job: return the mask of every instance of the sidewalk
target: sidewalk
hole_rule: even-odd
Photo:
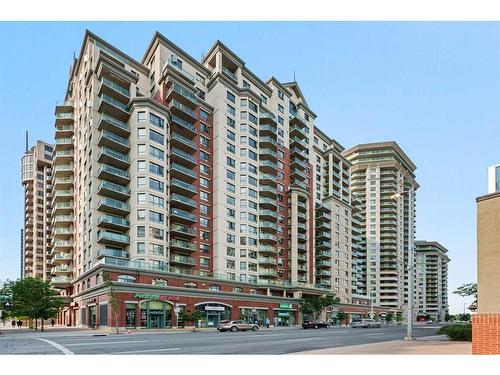
[[[339,354],[347,355],[351,354],[360,355],[390,355],[394,354],[411,355],[471,355],[472,342],[463,342],[449,341],[445,336],[441,335],[439,336],[430,336],[418,338],[417,340],[411,341],[397,340],[378,343],[365,344],[348,346],[301,352],[295,354],[311,354],[316,355],[323,354]]]

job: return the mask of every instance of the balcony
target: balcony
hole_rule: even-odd
[[[55,166],[56,165],[61,165],[59,164],[67,165],[72,163],[73,161],[73,157],[74,155],[73,150],[61,150],[55,152],[53,161]]]
[[[278,254],[278,250],[275,246],[260,244],[259,247],[259,254],[263,254],[276,255]]]
[[[102,93],[100,103],[99,101],[98,111],[102,113],[106,113],[122,121],[127,121],[130,115],[127,105],[105,94]]]
[[[99,88],[98,95],[105,95],[125,104],[125,105],[129,103],[130,97],[130,90],[110,80],[105,77],[103,77]]]
[[[315,235],[316,239],[327,239],[327,240],[331,239],[331,233],[328,231],[317,231]]]
[[[259,168],[261,172],[268,173],[274,176],[278,173],[277,172],[278,166],[276,162],[269,160],[261,160],[259,164]]]
[[[56,203],[53,207],[53,214],[55,215],[59,214],[70,213],[71,212],[73,208],[73,204],[70,202],[59,202],[61,203]],[[67,190],[62,190],[65,191],[69,191]],[[71,196],[72,198],[72,193]]]
[[[74,193],[72,189],[67,189],[65,190],[57,190],[54,192],[53,201],[57,203],[60,202],[70,202],[73,198],[73,193]],[[72,208],[72,204],[71,207],[69,208]]]
[[[307,126],[307,123],[305,119],[297,113],[293,113],[293,112],[289,114],[290,127],[291,126],[296,125],[300,127],[304,127]]]
[[[115,166],[122,169],[127,169],[130,165],[130,160],[128,155],[119,152],[107,147],[102,147],[100,154],[99,152],[98,161],[101,163],[107,163]]]
[[[308,270],[307,265],[303,264],[299,264],[297,267],[298,271],[303,272],[307,272]]]
[[[260,185],[274,186],[275,188],[277,185],[276,176],[270,175],[272,174],[261,173],[259,176],[259,181]]]
[[[64,274],[72,273],[72,267],[71,267],[67,265],[60,265],[51,268],[51,274],[59,275]]]
[[[275,201],[277,198],[277,189],[273,187],[267,186],[260,186],[259,191],[261,196],[265,196],[273,198]]]
[[[177,224],[171,224],[170,227],[170,236],[190,239],[198,237],[197,236],[197,232],[196,228],[190,228],[189,226]]]
[[[277,122],[277,116],[272,113],[266,111],[261,108],[261,110],[259,114],[260,124],[269,124],[274,125],[274,128],[276,128]]]
[[[277,152],[268,148],[262,147],[261,147],[259,151],[259,155],[261,160],[273,160],[277,158]]]
[[[322,259],[327,258],[331,258],[332,254],[331,251],[316,251],[316,257]]]
[[[307,241],[307,236],[305,234],[299,233],[297,235],[297,239],[298,241],[303,243]]]
[[[266,136],[276,137],[277,135],[277,129],[276,125],[262,124],[264,123],[260,122],[259,131],[259,135],[262,136]]]
[[[175,82],[171,86],[167,93],[166,98],[166,102],[170,102],[171,100],[175,99],[187,106],[192,108],[196,108],[198,100],[194,93],[186,89],[179,84]]]
[[[197,222],[197,216],[195,215],[180,209],[174,208],[173,207],[170,211],[171,221],[192,224]]]
[[[189,167],[194,168],[197,164],[198,163],[196,157],[188,153],[174,147],[172,147],[171,150],[171,158],[172,162],[176,162]]]
[[[259,271],[259,277],[261,277],[265,278],[270,277],[272,278],[277,277],[277,271],[272,269],[262,268]]]
[[[62,288],[66,287],[71,286],[71,278],[67,276],[57,276],[51,278],[51,283],[54,287],[58,288]]]
[[[99,259],[105,257],[111,257],[115,258],[128,259],[128,255],[126,251],[122,250],[114,249],[104,248],[102,249],[98,249],[97,252],[97,258]]]
[[[172,112],[174,115],[178,116],[183,119],[190,122],[196,122],[197,118],[196,114],[194,110],[188,106],[175,99],[174,99],[170,102],[170,106],[169,108]]]
[[[331,221],[331,215],[325,212],[316,212],[316,218],[315,216],[316,221],[320,222],[325,221]]]
[[[172,193],[170,199],[171,197],[171,206],[174,207],[182,208],[184,209],[191,210],[197,207],[197,202],[194,200],[183,196],[176,193]]]
[[[71,137],[67,137],[69,138],[57,138],[55,144],[55,149],[56,151],[61,150],[69,150],[73,148],[73,141]]]
[[[121,217],[110,215],[104,214],[106,215],[101,215],[98,219],[97,225],[100,227],[115,230],[126,230],[130,228],[130,222],[127,220]]]
[[[274,199],[263,197],[262,196],[259,200],[259,205],[260,207],[265,209],[276,210],[277,206],[276,200]]]
[[[63,250],[68,251],[72,249],[73,247],[73,241],[71,240],[57,240],[53,241],[53,249],[58,251]]]
[[[73,236],[73,228],[71,227],[55,227],[53,230],[53,236],[58,239],[68,239]]]
[[[265,242],[274,243],[274,245],[277,241],[277,239],[276,235],[268,233],[262,232],[260,232],[259,239],[262,242],[267,243]]]
[[[62,226],[66,226],[70,225],[73,221],[73,216],[71,215],[56,215],[58,216],[54,216],[53,221],[54,226],[58,227]]]
[[[298,231],[302,233],[305,233],[306,232],[308,228],[306,224],[299,222],[297,225]]]
[[[109,213],[114,214],[125,216],[129,214],[130,210],[130,206],[126,203],[110,198],[102,198],[98,203],[98,210]]]
[[[183,135],[187,138],[192,139],[197,133],[196,127],[190,122],[187,121],[177,116],[173,115],[171,117],[171,121],[172,131],[178,132],[178,133]]]
[[[304,170],[309,167],[307,163],[302,160],[298,158],[292,158],[290,166],[293,168],[295,168],[299,170]]]
[[[130,134],[130,129],[129,125],[125,122],[115,118],[105,113],[103,113],[100,118],[98,124],[98,130],[107,130],[111,132],[115,133],[124,137],[128,137]]]
[[[60,125],[56,126],[56,129],[55,138],[67,138],[72,136],[74,131],[74,128],[72,124],[70,125]]]
[[[316,276],[327,276],[327,277],[331,276],[331,272],[330,270],[322,269],[317,269],[316,272]]]
[[[98,231],[97,237],[97,241],[98,243],[114,245],[120,246],[127,245],[131,242],[130,241],[129,236],[124,234],[105,231]]]
[[[170,182],[171,184],[170,188],[172,192],[175,192],[192,197],[192,196],[196,195],[197,191],[197,188],[193,185],[172,177]]]
[[[195,259],[188,256],[181,255],[175,254],[176,255],[171,255],[169,259],[171,265],[191,266],[195,266],[196,265],[196,261]]]
[[[74,102],[72,101],[57,101],[56,103],[55,112],[56,114],[60,113],[64,113],[73,112],[74,108]]]
[[[276,137],[268,136],[261,136],[259,139],[259,146],[261,147],[265,147],[275,149],[277,148],[278,144],[276,140]]]
[[[68,112],[64,113],[56,113],[55,116],[56,119],[55,122],[56,127],[62,125],[68,125],[73,124],[74,120],[74,114],[71,112]]]
[[[270,266],[275,266],[277,265],[277,261],[275,258],[269,257],[259,257],[258,260],[259,264]]]
[[[184,136],[174,132],[171,134],[170,143],[171,141],[171,146],[181,148],[189,148],[188,152],[189,150],[192,153],[197,151],[197,144]]]
[[[129,184],[130,179],[129,173],[125,170],[106,164],[102,164],[98,171],[98,178],[118,182],[122,184]]]
[[[329,289],[331,285],[331,282],[328,280],[323,279],[316,283],[315,286],[316,288],[325,289]]]
[[[290,137],[290,147],[296,147],[296,148],[304,150],[308,148],[308,144],[301,139],[297,137]]]
[[[260,230],[272,233],[276,233],[278,228],[276,223],[271,222],[267,221],[260,221],[259,226]]]
[[[55,252],[51,260],[51,264],[66,264],[72,261],[72,255],[69,253],[67,253]]]
[[[73,165],[71,164],[64,164],[60,165],[56,165],[53,169],[54,178],[55,177],[67,177],[72,175],[73,173]]]
[[[185,70],[175,61],[168,59],[162,68],[162,74],[167,74],[171,72],[176,72],[173,74],[179,74],[191,84],[194,85],[196,82],[196,77]]]
[[[185,241],[176,239],[171,239],[170,242],[170,250],[176,250],[188,252],[195,252],[196,250],[196,244]]]
[[[225,66],[221,66],[221,70],[222,74],[228,77],[234,81],[235,83],[239,83],[238,82],[237,74],[226,67]]]
[[[98,193],[101,195],[119,199],[126,200],[130,197],[131,191],[128,187],[123,186],[109,181],[102,181],[98,187]]]
[[[125,154],[129,152],[130,148],[130,143],[128,139],[116,134],[111,132],[107,130],[103,130],[99,139],[98,144],[100,146],[107,146],[115,150]]]
[[[320,267],[322,268],[327,267],[331,267],[331,261],[323,260],[318,260],[320,261],[316,261],[316,267]]]
[[[296,212],[295,215],[297,216],[298,220],[303,222],[307,221],[307,215],[303,212]]]
[[[260,209],[262,210],[259,210],[259,216],[261,220],[276,221],[277,218],[277,214],[275,210],[264,209]]]
[[[174,177],[178,178],[187,182],[192,182],[196,180],[197,179],[197,175],[195,171],[191,169],[185,167],[177,163],[173,162],[171,164],[171,173],[172,177]]]

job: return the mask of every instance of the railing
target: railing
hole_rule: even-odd
[[[59,138],[57,139],[56,140],[56,144],[62,145],[66,145],[68,144],[72,145],[73,143],[72,138]]]
[[[174,162],[171,163],[171,168],[180,172],[188,175],[194,178],[196,177],[196,172],[192,170]]]
[[[121,136],[115,134],[109,131],[103,129],[101,137],[103,137],[121,144],[127,147],[130,147],[130,143],[128,139]]]
[[[102,155],[106,155],[111,157],[122,161],[130,164],[130,160],[128,156],[127,155],[107,147],[102,147],[101,153]]]
[[[233,79],[233,80],[238,81],[237,76],[236,74],[227,68],[223,66],[222,65],[221,70],[225,75],[226,75]]]
[[[170,229],[171,232],[178,232],[187,234],[191,235],[196,236],[196,230],[195,228],[191,228],[187,226],[178,224],[171,224]]]
[[[197,191],[196,187],[193,185],[185,182],[181,180],[175,178],[171,178],[171,185],[176,185],[190,191],[195,192]]]
[[[190,161],[194,163],[196,163],[196,158],[193,156],[189,154],[174,147],[171,148],[171,153],[178,156]]]
[[[98,249],[97,252],[97,257],[99,258],[107,256],[121,258],[128,258],[128,255],[126,251],[121,250],[104,248],[105,249]]]
[[[195,118],[196,118],[196,114],[193,109],[190,108],[174,99],[171,101],[171,105],[176,108],[180,110],[185,113],[186,113]]]
[[[127,113],[129,113],[127,105],[105,94],[102,94],[101,97],[102,102],[106,103]]]
[[[172,133],[171,138],[179,141],[192,148],[197,149],[197,147],[196,143],[183,136],[176,133]]]
[[[171,196],[171,200],[177,201],[191,206],[193,207],[197,207],[197,205],[196,201],[175,193],[172,193]]]
[[[192,102],[196,104],[197,103],[197,99],[195,95],[191,92],[188,90],[187,90],[180,85],[176,83],[174,83],[172,87],[172,90],[176,92],[182,96],[186,98]]]
[[[98,205],[104,205],[116,208],[123,210],[130,210],[130,206],[126,203],[110,198],[104,198],[99,201]]]
[[[103,172],[107,172],[115,175],[118,176],[122,177],[126,179],[130,179],[130,176],[128,172],[110,165],[106,164],[101,164],[101,166],[99,169],[99,173]]]
[[[106,113],[103,113],[101,117],[101,121],[106,121],[114,125],[127,131],[130,131],[130,129],[129,125],[125,122],[115,118],[112,116]]]
[[[196,249],[196,245],[192,243],[185,241],[175,239],[171,239],[170,242],[170,247],[176,247],[190,250],[195,251]]]
[[[178,262],[187,264],[194,265],[196,264],[196,260],[192,258],[187,256],[177,255],[171,255],[170,257],[170,261]]]
[[[110,190],[127,195],[131,195],[131,190],[128,188],[118,184],[112,182],[106,181],[102,181],[99,186],[99,190],[104,189]]]
[[[172,208],[170,214],[176,216],[180,217],[193,221],[197,221],[197,219],[196,215],[190,213],[176,208]]]
[[[131,223],[127,220],[120,217],[113,216],[109,215],[101,215],[98,220],[98,224],[105,223],[112,224],[125,227],[129,227]]]
[[[172,115],[171,117],[171,121],[176,123],[191,131],[192,132],[196,132],[196,127],[192,124],[185,120],[175,115]]]
[[[102,83],[106,86],[120,93],[129,98],[130,98],[130,91],[124,87],[104,77],[103,76]]]
[[[130,241],[129,236],[122,234],[115,233],[104,231],[100,231],[97,236],[98,240],[107,240],[119,242],[126,243],[128,244]]]
[[[165,68],[167,65],[174,68],[174,69],[178,71],[191,81],[194,82],[196,82],[196,80],[195,76],[194,76],[185,70],[180,67],[177,66],[175,62],[170,59],[168,59],[162,68],[162,73],[165,69]]]

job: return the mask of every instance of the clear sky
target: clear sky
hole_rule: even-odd
[[[240,56],[257,76],[266,79],[273,75],[282,81],[292,81],[294,73],[311,108],[318,116],[316,125],[347,148],[359,143],[395,140],[417,165],[417,179],[421,186],[417,193],[417,238],[438,241],[448,248],[451,261],[449,274],[451,312],[462,312],[464,300],[451,294],[458,285],[476,280],[476,197],[486,193],[486,167],[500,161],[500,23],[384,23],[356,23],[346,22],[324,23],[235,23],[177,22],[95,23],[5,23],[0,23],[0,99],[1,127],[0,148],[2,165],[0,172],[0,279],[19,277],[20,230],[23,224],[23,192],[20,181],[20,159],[24,150],[24,130],[30,131],[30,146],[37,139],[52,141],[54,134],[54,104],[64,98],[69,68],[73,55],[79,53],[84,32],[87,28],[139,61],[156,30],[199,60],[218,38]]]

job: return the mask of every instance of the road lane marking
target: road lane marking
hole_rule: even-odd
[[[150,352],[169,351],[173,351],[183,349],[181,348],[162,348],[164,349],[160,349],[142,350],[128,351],[116,352],[108,353],[104,353],[102,354],[109,355],[123,354],[142,353]]]
[[[368,334],[365,334],[365,336],[381,335],[384,335],[384,333],[372,333]]]
[[[74,353],[70,350],[63,346],[53,341],[41,338],[37,338],[35,339],[40,340],[49,344],[61,351],[66,355],[74,355]]]
[[[81,343],[65,344],[68,346],[78,346],[93,345],[97,345],[102,344],[100,345],[107,344],[121,344],[138,343],[153,342],[149,340],[131,340],[129,341],[101,341],[91,342]]]
[[[318,337],[313,337],[311,338],[304,338],[296,339],[292,339],[284,340],[287,342],[305,341],[317,340],[321,339],[323,338]]]

